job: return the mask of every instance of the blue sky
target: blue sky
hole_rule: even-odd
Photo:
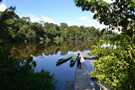
[[[80,25],[89,26],[95,26],[97,28],[101,28],[105,27],[101,25],[95,20],[93,20],[93,14],[87,11],[82,11],[81,8],[75,6],[73,0],[3,0],[3,1],[0,6],[0,10],[5,7],[16,6],[16,8],[15,12],[21,17],[25,16],[26,17],[30,17],[32,22],[44,21],[47,22],[54,23],[59,25],[62,22],[64,22],[68,24],[69,25],[75,25],[82,26]]]

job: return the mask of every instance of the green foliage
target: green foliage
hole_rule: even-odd
[[[0,39],[3,40],[7,41],[9,37],[10,39],[11,37],[12,36],[14,37],[12,38],[16,37],[11,34],[15,33],[16,32],[12,29],[16,26],[11,26],[14,25],[14,20],[19,18],[18,15],[17,15],[14,13],[15,7],[10,7],[10,8],[3,12],[1,12],[0,17],[0,28],[1,26],[0,30],[1,34],[0,32]]]
[[[91,11],[93,14],[94,12],[94,14],[93,18],[100,22],[101,23],[106,24],[104,25],[109,25],[110,29],[108,30],[112,30],[117,29],[117,31],[120,31],[119,27],[122,27],[121,31],[125,32],[126,30],[127,25],[130,23],[134,22],[135,18],[134,20],[135,17],[134,12],[135,12],[134,7],[135,7],[135,3],[131,2],[135,0],[122,0],[124,1],[118,0],[114,0],[116,1],[112,3],[108,3],[102,0],[75,0],[76,7],[77,6],[82,8],[82,10]]]
[[[68,25],[65,23],[60,23],[60,26],[63,28],[68,28]]]
[[[94,14],[93,18],[102,23],[109,26],[108,30],[110,31],[115,30],[123,32],[120,34],[122,35],[114,36],[111,41],[100,41],[96,46],[92,46],[94,47],[92,52],[89,54],[93,54],[97,56],[97,60],[94,64],[95,71],[91,72],[91,76],[94,77],[96,77],[99,81],[100,84],[103,80],[103,84],[104,84],[110,88],[117,90],[134,90],[135,86],[134,87],[135,77],[134,79],[135,75],[135,22],[135,5],[134,0],[116,0],[112,3],[108,3],[102,0],[75,0],[75,2],[76,6],[81,7],[83,11],[84,10],[93,12]],[[111,47],[103,47],[101,46],[105,43],[108,44],[109,42],[110,46]],[[120,28],[121,26],[121,30]]]
[[[113,36],[108,33],[104,33],[102,36],[100,30],[93,27],[89,27],[79,26],[81,27],[75,26],[69,26],[65,23],[61,23],[59,27],[58,25],[51,23],[46,23],[46,22],[41,24],[37,22],[31,22],[29,17],[23,17],[21,18],[17,16],[14,12],[15,7],[12,7],[10,8],[4,12],[1,12],[0,19],[0,28],[1,26],[0,33],[0,39],[1,41],[10,42],[27,42],[40,41],[47,42],[52,41],[57,38],[58,36],[60,40],[93,40],[95,38],[100,39],[98,38],[105,39],[111,39],[112,37]],[[106,29],[105,31],[107,32]]]
[[[36,67],[36,62],[32,60],[32,57],[28,57],[26,60],[20,61],[11,56],[10,52],[4,47],[2,46],[0,46],[0,82],[1,80],[0,85],[0,90],[32,90],[30,89],[35,90],[53,90],[55,89],[53,81],[53,75],[49,75],[51,74],[48,72],[44,72],[43,70],[40,72],[34,73],[34,67]]]
[[[135,3],[135,0],[133,0],[131,1]]]
[[[94,46],[94,51],[90,54],[96,54],[94,55],[98,56],[98,62],[97,60],[94,64],[95,71],[91,73],[92,77],[94,77],[98,78],[100,82],[103,80],[105,85],[106,85],[114,89],[121,90],[125,89],[128,90],[133,90],[135,88],[134,85],[135,79],[133,78],[135,75],[135,43],[135,39],[133,39],[127,35],[122,35],[118,37],[116,37],[120,39],[111,44],[112,48],[101,48],[101,45],[104,43],[101,43],[95,47]],[[117,48],[113,46],[117,45]]]

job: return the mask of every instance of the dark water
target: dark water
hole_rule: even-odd
[[[65,90],[66,82],[69,81],[75,81],[75,74],[76,64],[72,67],[70,67],[70,62],[68,61],[63,64],[59,66],[56,66],[56,61],[66,56],[77,52],[78,51],[82,51],[83,53],[83,55],[87,56],[87,52],[88,54],[90,51],[90,46],[96,43],[94,42],[77,41],[73,41],[67,42],[68,41],[64,42],[59,42],[41,43],[26,43],[28,44],[21,43],[11,44],[7,44],[7,46],[10,50],[13,56],[17,57],[18,59],[22,60],[28,57],[28,56],[32,56],[33,58],[37,63],[37,65],[35,69],[35,72],[38,72],[42,70],[43,68],[46,71],[50,71],[51,74],[54,74],[54,77],[57,82],[56,85],[56,90]],[[92,65],[91,61],[86,60],[86,65],[90,73],[93,69],[93,65]],[[95,85],[97,84],[94,81]],[[97,89],[97,86],[96,87]]]

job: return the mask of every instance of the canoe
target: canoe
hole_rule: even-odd
[[[63,58],[58,60],[56,63],[56,65],[62,64],[63,63],[70,59],[71,59],[73,54],[72,54],[70,55],[69,55]]]
[[[76,54],[73,54],[71,60],[70,61],[70,65],[71,67],[74,66],[75,62],[76,62],[77,56]]]

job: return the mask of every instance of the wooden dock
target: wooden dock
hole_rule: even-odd
[[[94,85],[92,81],[88,71],[85,63],[84,58],[81,52],[77,52],[80,53],[81,61],[81,69],[76,67],[75,76],[75,90],[95,90]]]
[[[66,84],[65,90],[74,90],[74,86],[73,81],[67,81]]]
[[[95,56],[83,56],[84,59],[87,59],[92,60],[96,58]]]

